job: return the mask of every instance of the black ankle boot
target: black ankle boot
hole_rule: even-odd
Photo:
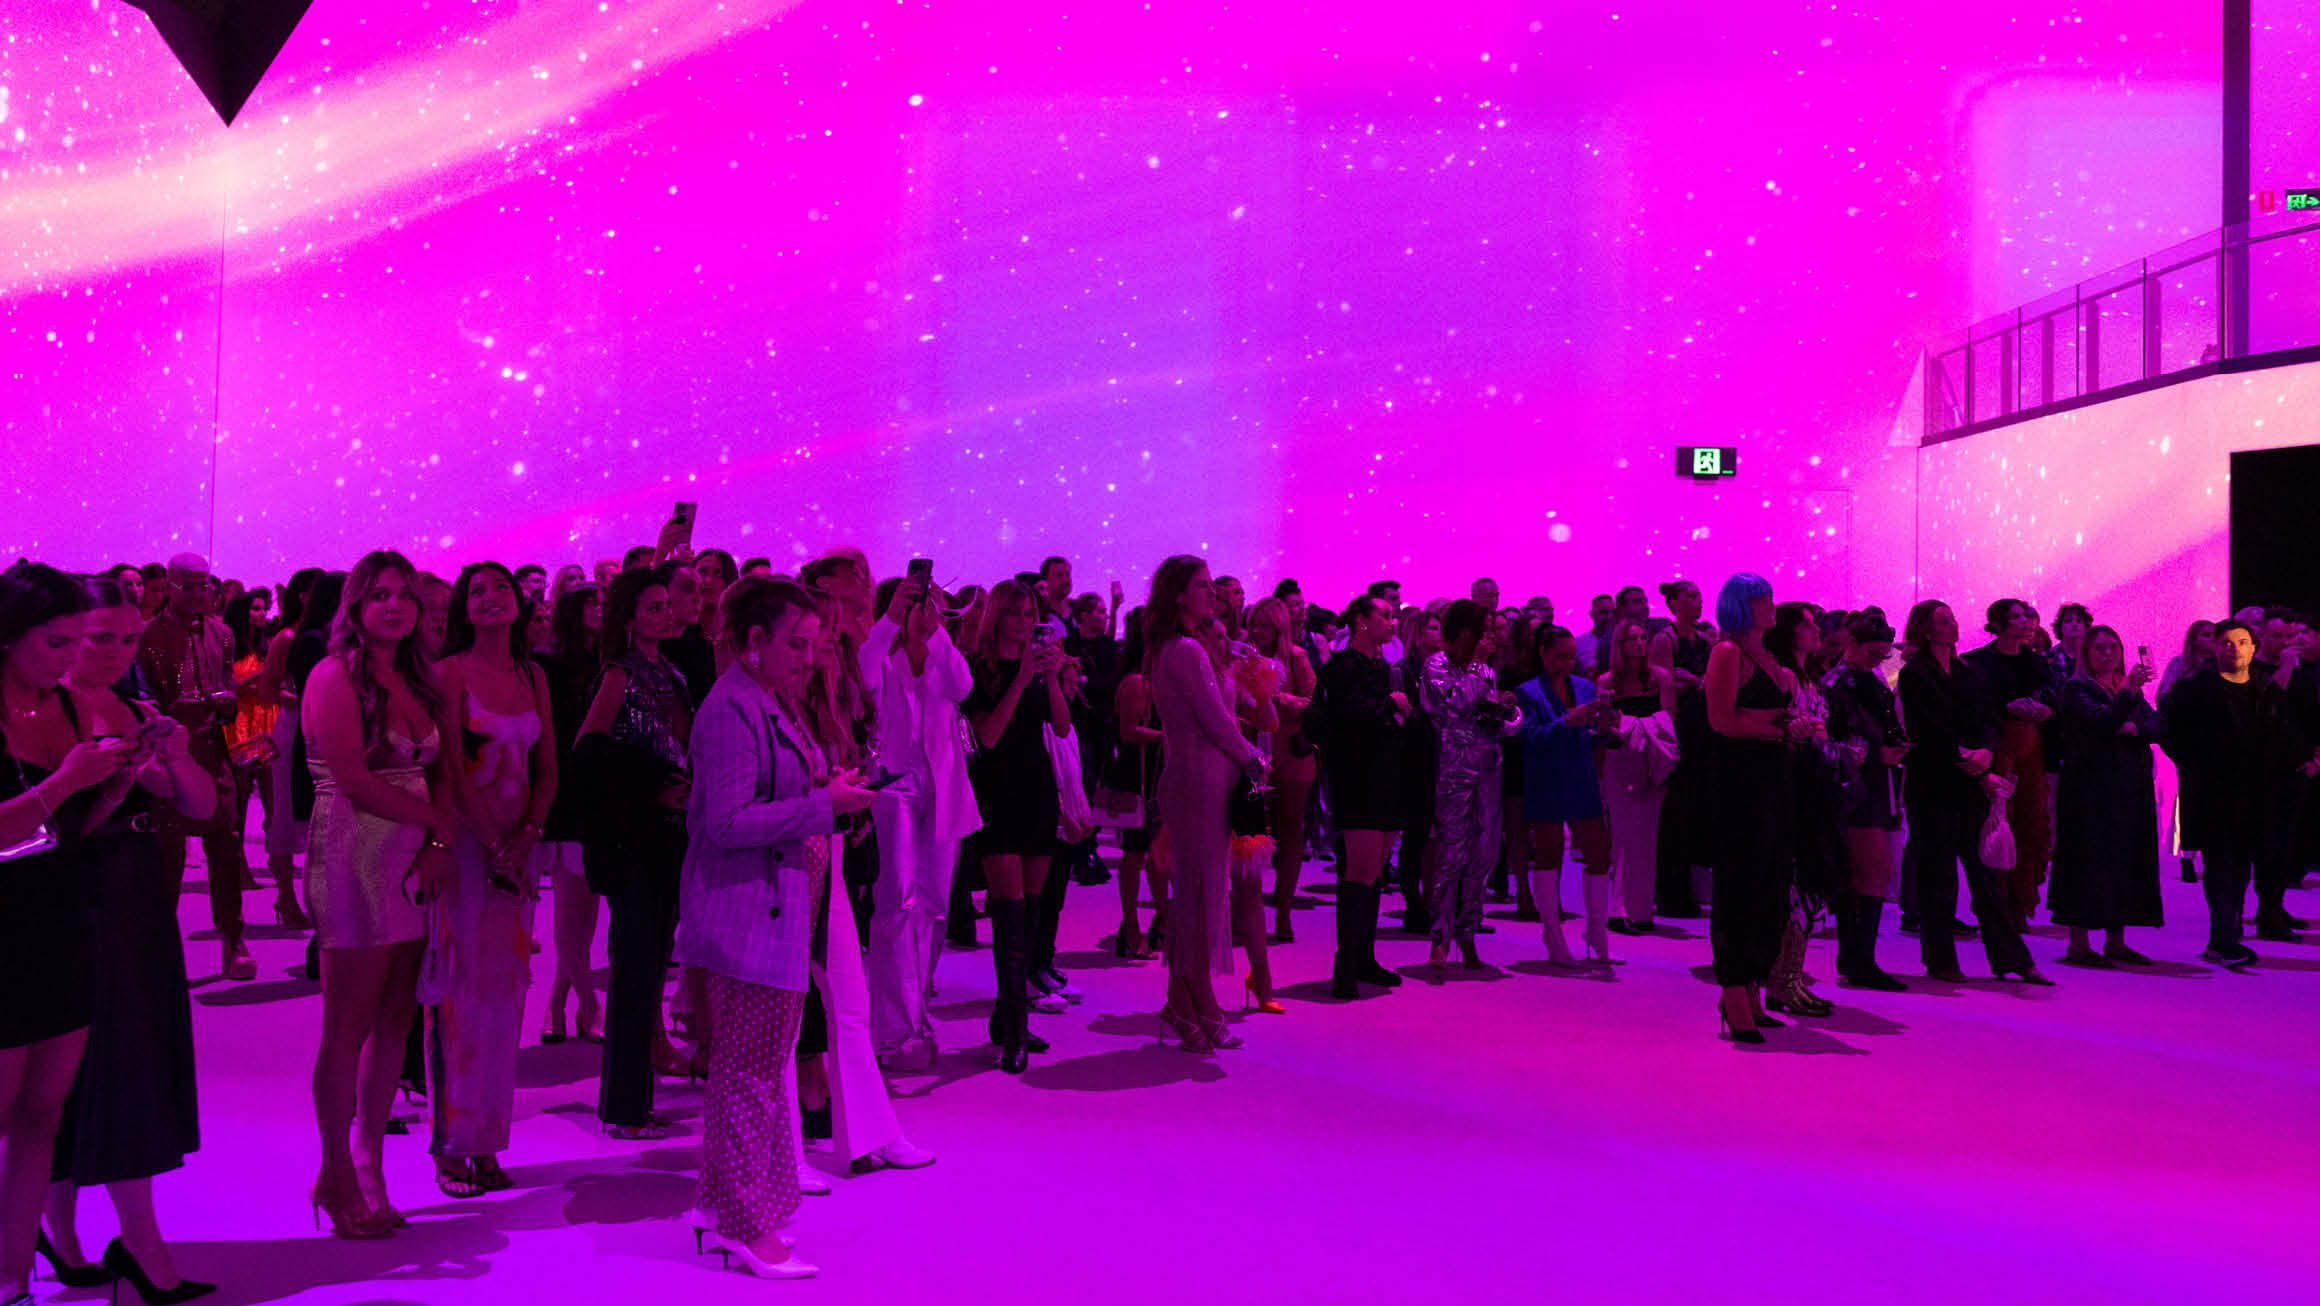
[[[1028,958],[1027,909],[1023,900],[993,900],[987,909],[992,922],[994,970],[997,987],[990,1025],[991,1038],[1000,1046],[1002,1071],[1020,1075],[1028,1066],[1027,989]]]
[[[1336,951],[1334,955],[1331,980],[1331,996],[1341,1000],[1354,1000],[1360,996],[1354,975],[1358,935],[1355,927],[1357,890],[1361,887],[1349,879],[1341,879],[1336,901],[1334,917]]]
[[[1866,989],[1893,992],[1907,991],[1907,985],[1881,968],[1876,961],[1875,948],[1885,906],[1883,898],[1854,894],[1842,908],[1841,927],[1845,930],[1840,947],[1839,973],[1849,984]],[[1852,958],[1850,965],[1842,958],[1848,955]]]

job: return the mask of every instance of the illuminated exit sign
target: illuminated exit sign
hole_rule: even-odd
[[[2288,189],[2285,193],[2285,206],[2288,211],[2320,211],[2320,188]]]
[[[1678,475],[1704,481],[1737,476],[1737,449],[1730,447],[1701,447],[1679,446],[1676,450],[1676,469]]]

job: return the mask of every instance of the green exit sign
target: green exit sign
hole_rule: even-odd
[[[1710,480],[1737,476],[1737,449],[1730,447],[1704,447],[1678,446],[1676,452],[1676,469],[1678,475],[1698,480]]]
[[[2300,188],[2285,191],[2285,205],[2288,211],[2320,211],[2320,188]]]

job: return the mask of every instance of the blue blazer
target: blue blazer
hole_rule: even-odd
[[[682,871],[675,959],[742,982],[796,992],[807,991],[813,916],[805,839],[835,832],[836,821],[827,789],[813,783],[821,755],[807,731],[786,719],[776,701],[737,663],[719,678],[696,715],[691,738],[690,841]]]
[[[1564,711],[1540,678],[1525,684],[1516,691],[1523,717],[1520,732],[1523,748],[1523,808],[1527,821],[1560,823],[1601,818],[1604,812],[1596,763],[1597,731],[1593,726],[1574,725],[1565,719]],[[1571,679],[1574,707],[1594,701],[1598,693],[1594,681],[1574,673]]]

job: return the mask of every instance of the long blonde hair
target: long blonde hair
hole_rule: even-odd
[[[389,710],[387,691],[371,669],[362,617],[369,591],[385,574],[400,572],[417,600],[419,572],[403,554],[390,550],[377,550],[363,556],[349,573],[344,586],[342,602],[331,624],[328,651],[341,659],[355,692],[366,747],[376,745],[384,736]],[[444,701],[417,626],[394,649],[392,664],[430,719],[440,716]]]

